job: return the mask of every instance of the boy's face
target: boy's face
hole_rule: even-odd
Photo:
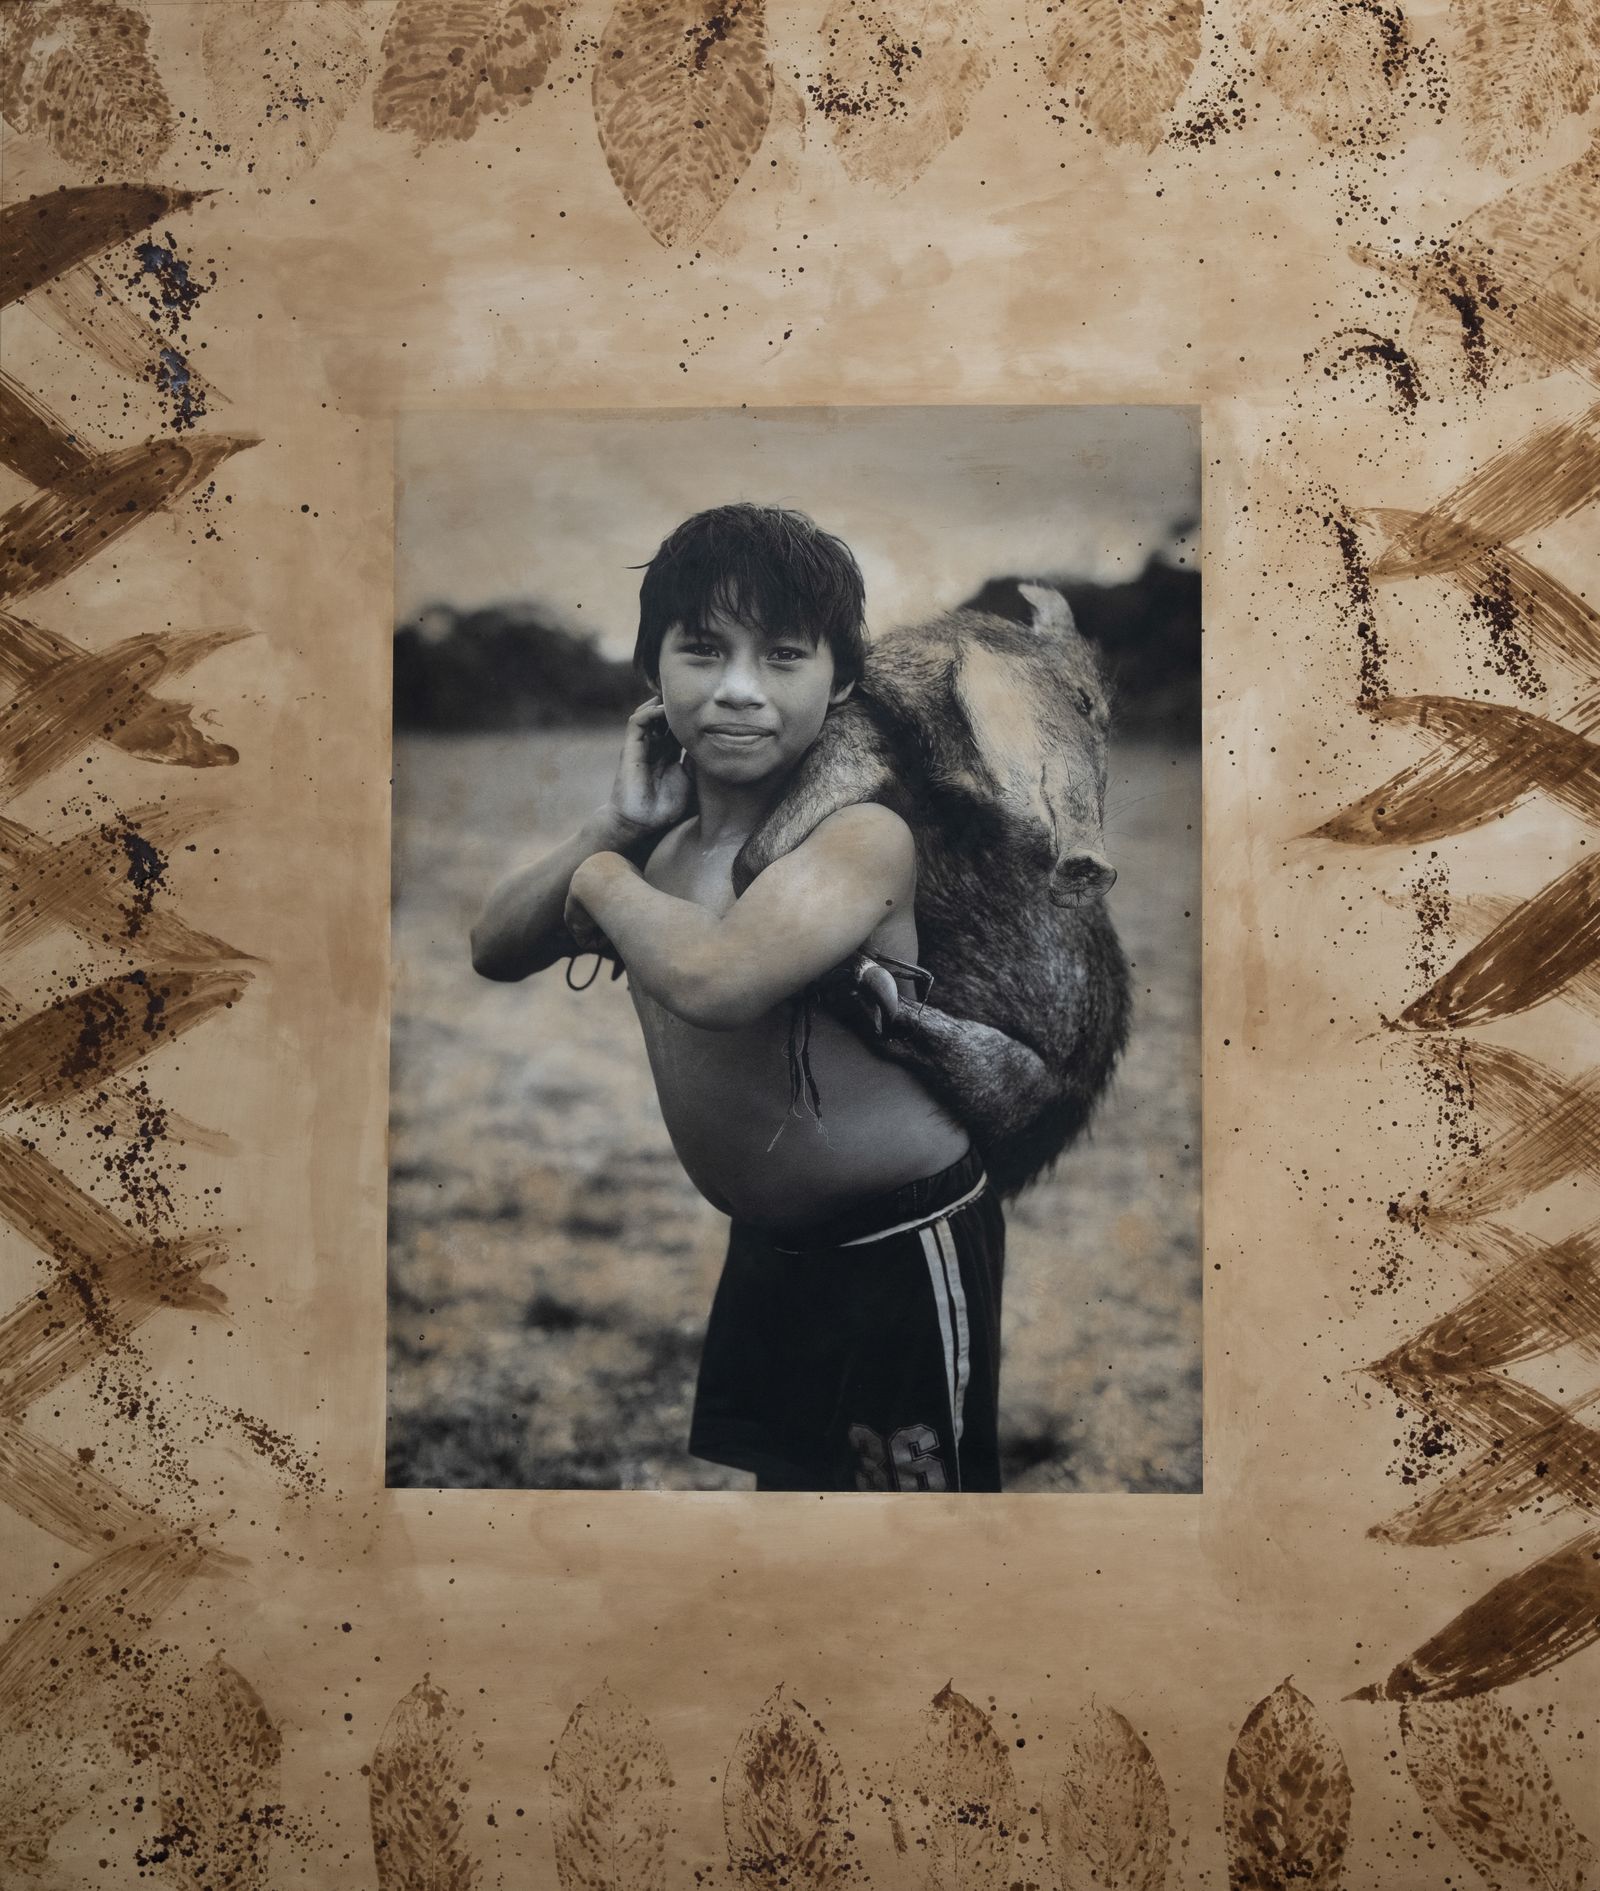
[[[714,606],[702,626],[671,625],[661,646],[659,684],[669,728],[695,764],[697,773],[735,786],[757,783],[796,764],[819,735],[829,707],[848,696],[851,684],[835,685],[833,656],[828,644],[783,640]]]

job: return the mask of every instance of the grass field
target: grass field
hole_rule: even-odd
[[[607,791],[620,736],[584,731],[512,736],[396,737],[390,1157],[389,1483],[408,1486],[745,1488],[752,1480],[691,1459],[683,1452],[703,1324],[720,1266],[726,1223],[683,1178],[659,1118],[631,1005],[621,982],[570,992],[558,969],[518,986],[491,985],[471,972],[466,935],[487,887],[511,865],[561,838]],[[1196,1491],[1200,1482],[1199,756],[1195,749],[1129,742],[1113,747],[1106,847],[1120,874],[1111,905],[1136,973],[1132,1044],[1090,1139],[1009,1210],[1001,1392],[1006,1489],[1014,1491]]]

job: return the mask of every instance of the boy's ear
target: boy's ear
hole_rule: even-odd
[[[855,686],[855,679],[849,679],[833,688],[830,692],[829,699],[829,708],[836,707],[843,703],[851,694]]]

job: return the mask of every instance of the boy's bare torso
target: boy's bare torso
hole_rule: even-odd
[[[758,1226],[799,1225],[827,1217],[852,1203],[948,1167],[968,1148],[968,1137],[910,1073],[869,1050],[849,1029],[813,1005],[808,1057],[822,1105],[815,1116],[803,1100],[791,1106],[790,1054],[791,1006],[785,1002],[743,1029],[711,1030],[687,1024],[629,981],[669,1134],[689,1176],[707,1198],[737,1219]],[[693,818],[672,830],[655,848],[644,871],[649,885],[722,914],[734,903],[731,870],[738,843],[704,848]],[[862,948],[915,963],[918,939],[910,907],[893,911]]]

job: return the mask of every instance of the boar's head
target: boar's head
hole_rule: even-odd
[[[901,741],[912,746],[929,792],[947,806],[949,818],[972,823],[976,838],[1048,880],[1050,899],[1061,904],[1077,904],[1104,895],[1117,877],[1104,852],[1103,829],[1110,705],[1107,681],[1097,650],[1077,629],[1065,597],[1049,586],[1024,582],[1016,588],[1032,617],[1026,623],[968,608],[885,636],[872,646],[861,693],[886,714]]]

